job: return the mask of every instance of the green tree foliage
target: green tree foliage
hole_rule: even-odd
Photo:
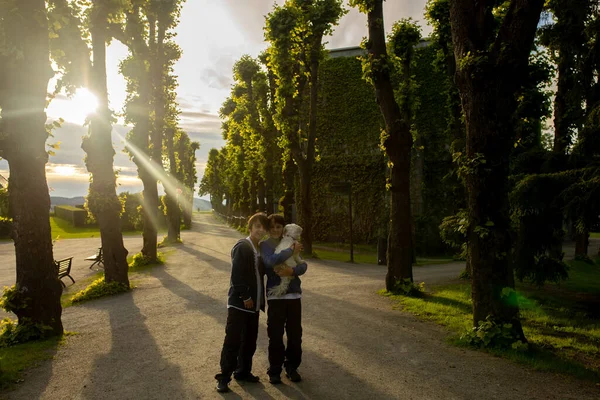
[[[270,69],[275,76],[277,83],[275,103],[277,108],[275,122],[282,135],[284,148],[297,167],[299,182],[298,210],[300,223],[303,227],[303,242],[306,253],[312,254],[312,233],[313,225],[311,199],[311,179],[313,166],[315,159],[315,145],[317,134],[318,71],[320,62],[323,56],[323,36],[331,33],[334,26],[345,12],[341,0],[288,0],[281,6],[276,6],[266,19],[265,38],[270,44],[267,58]],[[308,109],[308,122],[302,118],[302,109]],[[304,104],[308,95],[309,105]]]

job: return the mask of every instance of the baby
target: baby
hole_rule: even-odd
[[[286,224],[283,230],[283,235],[281,241],[275,250],[274,254],[279,254],[280,252],[289,248],[295,243],[299,241],[303,229],[299,225],[293,224]],[[269,290],[269,296],[282,296],[286,294],[290,283],[293,277],[281,277],[281,283]],[[275,272],[278,272],[286,266],[293,267],[303,262],[298,253],[297,255],[293,255],[286,260],[285,263],[274,268]]]

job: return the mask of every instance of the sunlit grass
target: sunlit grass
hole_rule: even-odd
[[[66,336],[74,334],[66,331],[62,338],[53,338],[41,341],[36,341],[3,348],[0,348],[0,389],[4,389],[8,388],[13,384],[19,381],[21,374],[27,369],[36,365],[41,361],[53,358],[55,352],[59,345],[63,344]]]
[[[600,380],[600,318],[589,313],[593,310],[593,304],[586,303],[584,299],[577,301],[577,295],[585,290],[595,290],[600,293],[600,273],[593,276],[594,270],[598,265],[592,266],[582,262],[571,262],[570,280],[560,286],[548,285],[542,289],[526,285],[517,285],[523,330],[532,348],[529,352],[523,353],[511,350],[490,349],[486,351],[529,365],[536,369],[566,373],[593,380]],[[448,341],[461,346],[460,335],[472,328],[472,317],[471,286],[467,283],[441,286],[433,286],[424,298],[416,298],[393,295],[381,290],[380,294],[393,298],[400,309],[447,327],[451,334]]]
[[[50,219],[51,229],[51,235],[53,239],[57,239],[90,238],[100,238],[100,229],[96,226],[74,227],[69,222],[51,215]],[[122,234],[128,236],[137,235],[141,235],[142,231],[127,231]],[[167,229],[161,228],[157,233],[164,233]]]
[[[350,261],[350,247],[348,244],[326,243],[321,242],[313,244],[313,251],[318,259],[331,260],[346,262]],[[375,246],[362,244],[358,244],[354,246],[354,260],[356,263],[377,264],[377,250]],[[449,263],[453,261],[451,257],[417,257],[417,262],[415,266],[442,264]]]
[[[600,232],[591,232],[590,235],[591,238],[600,238]]]

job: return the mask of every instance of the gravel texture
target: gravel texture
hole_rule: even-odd
[[[184,244],[168,255],[166,266],[153,268],[133,281],[138,287],[132,292],[68,308],[62,313],[65,330],[78,332],[57,349],[54,358],[27,372],[22,383],[1,396],[10,399],[280,399],[577,399],[600,399],[600,389],[592,383],[579,381],[554,374],[537,372],[484,353],[451,347],[445,343],[443,329],[395,309],[392,302],[376,293],[383,285],[386,267],[328,261],[309,262],[309,268],[303,279],[303,307],[304,347],[303,362],[299,370],[305,380],[295,385],[284,377],[282,385],[274,386],[268,383],[266,316],[261,314],[258,346],[254,361],[254,371],[263,381],[257,384],[231,384],[232,393],[221,395],[216,392],[214,376],[218,368],[226,315],[226,293],[229,285],[230,249],[241,234],[219,223],[211,214],[196,215],[194,230],[182,232]],[[415,278],[430,283],[451,280],[463,267],[461,263],[415,268]],[[77,251],[93,254],[97,239],[60,241],[60,251],[72,255]],[[128,239],[127,244],[131,252],[139,251],[140,239]],[[76,279],[86,275],[87,264],[79,263]],[[2,244],[0,248],[0,265],[10,256]]]

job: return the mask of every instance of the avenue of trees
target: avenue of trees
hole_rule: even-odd
[[[367,16],[369,34],[364,43],[363,78],[374,87],[371,99],[356,98],[357,102],[376,102],[381,112],[381,145],[387,165],[386,206],[380,208],[388,242],[386,288],[390,291],[402,290],[411,282],[416,243],[421,233],[414,217],[424,213],[424,193],[446,193],[453,210],[438,220],[439,234],[448,245],[460,249],[468,264],[464,275],[472,280],[473,326],[485,321],[510,327],[513,340],[526,342],[520,323],[514,278],[539,284],[566,279],[569,271],[563,259],[562,242],[569,234],[576,242],[576,257],[587,260],[589,231],[598,226],[600,183],[598,164],[600,155],[599,10],[598,1],[520,0],[481,2],[470,0],[428,0],[425,14],[434,31],[426,41],[436,56],[429,67],[442,78],[438,89],[444,101],[433,104],[419,101],[415,52],[421,39],[419,27],[411,20],[396,21],[386,39],[382,0],[353,0],[349,2]],[[224,214],[245,216],[257,210],[276,211],[277,205],[290,222],[293,202],[297,205],[298,221],[305,229],[306,250],[312,251],[313,220],[310,199],[316,180],[311,174],[321,161],[319,143],[327,141],[331,131],[319,131],[313,104],[326,104],[327,92],[315,99],[312,89],[323,83],[316,69],[323,64],[323,46],[314,30],[321,22],[329,32],[344,12],[338,1],[287,1],[266,17],[265,38],[270,47],[256,60],[246,55],[235,65],[233,90],[221,110],[225,147],[211,150],[200,192],[210,194],[213,207]],[[423,115],[431,115],[434,107],[445,115],[444,151],[439,157],[453,160],[451,170],[435,183],[425,183],[423,159],[432,140],[417,128]],[[348,154],[362,154],[361,145],[350,140],[340,144]],[[310,61],[316,46],[319,52],[320,65]]]
[[[133,127],[127,138],[127,149],[136,165],[144,187],[142,199],[144,245],[142,252],[145,263],[157,262],[157,225],[160,202],[157,183],[162,182],[166,193],[164,200],[168,223],[166,242],[180,242],[180,220],[190,227],[194,186],[196,182],[195,151],[199,148],[178,125],[179,108],[175,100],[177,84],[172,68],[182,53],[172,40],[183,0],[8,0],[0,3],[0,154],[9,163],[7,214],[12,220],[12,233],[16,256],[16,285],[5,292],[2,302],[6,309],[17,314],[19,328],[30,336],[62,335],[60,296],[62,292],[53,255],[49,216],[50,200],[45,170],[49,155],[47,140],[53,129],[60,126],[60,120],[48,124],[45,110],[52,97],[62,91],[72,95],[78,87],[87,87],[98,100],[99,108],[90,118],[88,135],[83,138],[82,147],[86,154],[85,162],[91,177],[86,206],[99,226],[104,257],[105,281],[129,288],[127,255],[121,231],[121,216],[125,211],[126,196],[116,196],[117,174],[113,165],[112,124],[116,121],[114,111],[109,108],[106,69],[106,49],[112,40],[118,40],[128,47],[130,55],[121,65],[121,72],[127,81],[128,99],[124,112],[126,122]],[[55,75],[59,78],[53,94],[47,94],[50,79]]]

